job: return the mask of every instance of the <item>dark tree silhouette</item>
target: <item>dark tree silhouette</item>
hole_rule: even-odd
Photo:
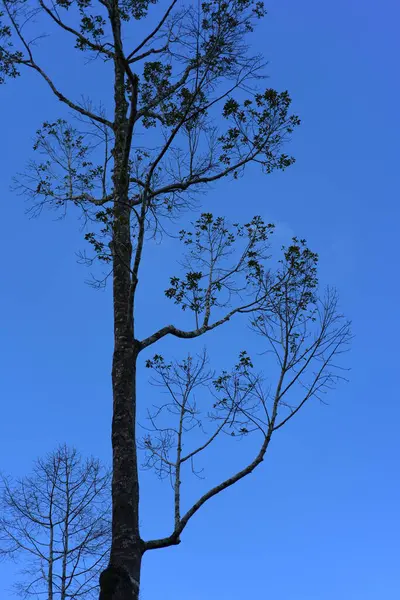
[[[75,124],[62,118],[42,124],[33,146],[38,157],[18,180],[19,190],[32,198],[36,213],[44,207],[79,210],[87,222],[85,237],[92,251],[81,256],[84,262],[101,261],[106,269],[99,285],[112,276],[114,333],[112,378],[113,400],[112,437],[113,460],[112,501],[112,540],[109,564],[100,577],[100,600],[136,600],[139,593],[142,556],[151,549],[178,543],[188,521],[207,500],[245,476],[262,461],[273,432],[287,422],[311,396],[318,395],[335,380],[333,358],[348,339],[348,326],[340,321],[332,294],[321,301],[316,300],[315,257],[300,240],[284,251],[283,264],[274,271],[268,264],[268,242],[274,227],[255,217],[250,223],[229,225],[228,220],[205,213],[193,225],[193,230],[180,232],[187,252],[184,272],[172,278],[165,295],[195,317],[190,329],[171,323],[138,339],[136,300],[144,250],[156,233],[181,216],[183,210],[198,209],[201,194],[218,181],[239,178],[250,164],[266,173],[289,167],[294,159],[284,152],[283,144],[300,121],[290,111],[290,94],[263,86],[264,60],[249,52],[249,39],[257,20],[264,16],[263,3],[257,0],[206,0],[200,4],[175,0],[155,14],[152,0],[2,0],[4,22],[1,27],[0,68],[3,81],[19,76],[25,70],[33,71],[59,102],[76,115]],[[252,430],[262,437],[258,455],[251,464],[205,494],[191,509],[180,514],[181,470],[202,447],[185,451],[182,444],[188,420],[194,411],[191,390],[193,379],[204,384],[203,360],[188,359],[173,367],[156,357],[149,364],[168,387],[181,386],[181,396],[170,396],[178,421],[168,435],[144,440],[150,463],[171,473],[175,488],[175,527],[167,538],[145,542],[140,535],[137,418],[137,363],[139,355],[167,336],[183,339],[197,338],[247,313],[256,329],[271,346],[281,367],[273,396],[262,390],[260,377],[254,374],[247,355],[242,355],[236,368],[214,380],[214,392],[218,397],[212,418],[218,426],[205,446],[230,426],[241,436]],[[55,30],[71,38],[73,51],[104,62],[104,108],[87,99],[79,103],[64,89],[62,75],[56,71],[54,75],[43,66],[41,44],[47,52],[57,52],[57,36],[42,39],[41,33]],[[175,458],[168,458],[171,447],[176,449]]]
[[[111,501],[110,487],[111,479],[110,473],[95,459],[84,460],[76,450],[63,445],[43,459],[39,459],[35,462],[32,474],[15,482],[3,476],[0,501],[1,510],[0,523],[0,556],[17,558],[22,562],[21,581],[14,587],[25,597],[45,597],[49,600],[62,600],[95,597],[98,592],[98,575],[107,563],[111,539],[110,505]]]

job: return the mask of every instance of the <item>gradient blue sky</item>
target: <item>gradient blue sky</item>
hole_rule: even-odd
[[[322,280],[338,286],[343,311],[353,319],[355,338],[349,361],[352,367],[351,382],[330,395],[328,407],[313,402],[275,438],[264,466],[248,479],[209,503],[187,528],[181,546],[145,556],[142,600],[272,598],[276,600],[394,600],[400,597],[399,566],[400,555],[399,406],[399,270],[398,259],[400,174],[398,141],[400,136],[398,59],[400,50],[398,31],[400,8],[395,0],[364,1],[270,0],[269,13],[254,37],[254,46],[268,57],[271,86],[289,90],[303,122],[290,147],[298,162],[286,173],[265,177],[254,172],[242,181],[217,186],[206,200],[206,207],[235,218],[259,214],[278,223],[282,239],[296,232],[320,253]],[[31,74],[0,89],[3,148],[1,166],[2,235],[1,240],[2,269],[0,367],[0,468],[19,476],[30,470],[32,459],[64,441],[105,460],[109,460],[111,327],[110,294],[96,292],[84,285],[85,269],[76,264],[74,252],[81,247],[81,234],[73,220],[54,222],[54,215],[45,214],[38,220],[27,220],[23,200],[9,191],[11,178],[31,155],[31,138],[42,120],[59,116],[59,107],[38,79]],[[167,534],[169,507],[163,506],[164,490],[146,473],[142,517],[145,534]],[[54,56],[48,60],[65,89],[71,88],[77,97],[90,87],[101,98],[101,78],[64,66]],[[142,282],[150,291],[140,304],[146,312],[143,330],[149,331],[151,312],[157,305],[151,293],[156,289],[154,250],[152,268],[142,274]],[[0,599],[10,600],[14,567],[0,564]],[[221,340],[211,337],[212,352],[223,355],[227,348],[246,345],[226,332]],[[211,469],[223,466],[226,456],[216,456]]]

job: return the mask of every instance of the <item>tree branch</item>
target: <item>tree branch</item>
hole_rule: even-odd
[[[158,24],[155,28],[136,48],[128,55],[127,60],[133,62],[134,62],[133,57],[156,35],[164,24],[174,7],[178,0],[173,0],[169,7]],[[138,58],[134,59],[138,61]]]
[[[236,483],[253,472],[256,467],[263,461],[266,452],[272,435],[272,429],[269,429],[268,433],[256,457],[249,465],[207,492],[189,509],[180,521],[178,526],[170,536],[163,538],[144,542],[144,551],[163,548],[179,544],[180,542],[180,536],[189,521],[200,508],[210,499]]]
[[[97,44],[92,42],[78,31],[64,23],[58,16],[58,15],[53,13],[49,7],[45,4],[43,0],[39,0],[39,4],[43,9],[50,17],[53,21],[63,29],[68,32],[74,35],[78,39],[91,49],[104,54],[110,58],[113,59],[115,55],[112,51],[108,50],[102,45]]]
[[[192,331],[185,331],[177,328],[173,325],[169,325],[162,328],[150,336],[139,342],[138,343],[139,352],[140,351],[150,346],[167,335],[172,335],[179,338],[186,339],[192,339],[200,336],[214,329],[230,320],[235,314],[255,310],[260,301],[258,299],[248,304],[231,310],[227,315],[210,325],[204,325]]]
[[[21,59],[19,62],[24,65],[33,69],[39,73],[49,86],[52,91],[57,98],[62,102],[78,113],[105,125],[113,130],[113,123],[107,119],[89,111],[86,109],[75,103],[68,98],[61,92],[58,89],[48,75],[34,62],[26,60]]]
[[[253,160],[257,154],[257,152],[246,155],[245,158],[222,171],[214,175],[206,177],[196,177],[183,182],[172,183],[155,190],[153,190],[148,194],[152,198],[160,195],[178,191],[184,191],[193,186],[198,185],[212,183],[234,172]]]
[[[25,48],[30,59],[17,58],[15,59],[18,64],[21,64],[33,69],[38,72],[47,83],[56,97],[76,112],[105,125],[113,129],[113,124],[103,117],[85,109],[72,101],[59,91],[51,79],[35,61],[29,44],[22,34],[21,29],[14,16],[11,12],[7,2],[2,2],[12,25],[18,37]]]

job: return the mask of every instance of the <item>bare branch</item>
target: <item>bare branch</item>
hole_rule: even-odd
[[[49,17],[60,27],[66,31],[74,35],[81,44],[83,44],[90,49],[103,54],[109,58],[113,59],[115,57],[115,53],[109,50],[103,45],[94,43],[77,30],[63,22],[56,12],[54,12],[47,6],[43,0],[38,0],[40,5]]]
[[[172,545],[176,545],[180,543],[180,536],[189,521],[202,506],[210,499],[252,473],[257,466],[262,463],[270,441],[270,434],[264,441],[257,455],[251,463],[231,477],[225,480],[218,485],[214,487],[202,496],[199,499],[185,514],[180,521],[178,526],[169,537],[144,542],[144,547],[145,551],[167,547]]]
[[[148,44],[157,34],[161,29],[165,23],[177,2],[177,0],[173,0],[173,1],[169,6],[167,10],[158,24],[148,36],[128,55],[127,59],[130,63],[135,61],[140,59],[136,56],[138,52]],[[142,54],[142,58],[144,57]]]
[[[169,325],[162,328],[150,336],[139,342],[138,346],[140,350],[148,347],[164,337],[168,335],[172,335],[178,338],[185,339],[192,339],[200,336],[214,329],[227,322],[236,314],[244,313],[253,310],[259,302],[257,300],[232,310],[222,318],[215,322],[209,325],[204,325],[194,330],[189,331],[185,331],[177,328],[173,325]]]
[[[108,127],[113,128],[113,124],[102,116],[93,113],[85,109],[68,98],[58,89],[49,76],[35,61],[30,45],[23,36],[21,28],[18,23],[15,16],[11,11],[9,1],[3,1],[3,5],[17,36],[20,40],[28,55],[28,58],[23,58],[23,56],[15,56],[14,60],[17,64],[21,64],[34,70],[44,79],[56,97],[62,102],[78,113],[105,125]]]

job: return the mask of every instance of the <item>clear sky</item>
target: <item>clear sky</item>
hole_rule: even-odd
[[[400,10],[396,0],[366,1],[270,0],[269,13],[254,36],[254,47],[269,59],[270,85],[290,92],[303,123],[290,145],[298,163],[285,173],[264,177],[254,171],[249,178],[216,187],[204,203],[216,213],[244,219],[257,213],[279,224],[279,236],[300,235],[320,254],[322,280],[338,287],[343,311],[352,318],[355,340],[348,360],[351,366],[350,382],[329,395],[329,407],[313,402],[275,437],[266,461],[256,473],[207,505],[191,522],[179,547],[155,552],[144,557],[143,600],[263,599],[286,600],[394,600],[400,598],[399,565],[400,555],[399,404],[398,376],[400,322],[398,316],[400,286],[398,257],[400,171],[398,142],[400,133],[398,60],[400,53],[398,29]],[[1,165],[2,234],[0,239],[2,260],[0,367],[0,467],[15,476],[28,472],[33,459],[64,441],[107,462],[109,458],[111,327],[110,296],[85,286],[85,268],[76,264],[74,252],[82,247],[81,234],[73,220],[54,222],[54,215],[45,214],[38,220],[27,219],[23,199],[9,191],[11,178],[31,155],[31,139],[42,120],[58,117],[59,107],[39,80],[31,74],[0,89],[3,147]],[[162,535],[168,533],[170,507],[163,506],[165,495],[159,483],[147,473],[143,479],[142,519],[145,533]],[[100,76],[94,79],[50,56],[49,63],[61,84],[78,98],[88,80],[98,98],[102,91]],[[152,329],[157,252],[153,252],[141,280],[150,292],[142,297],[143,331]],[[212,336],[212,351],[222,356],[228,346],[246,346],[246,338],[238,340],[227,331],[220,340]],[[14,566],[0,565],[0,599],[9,600]],[[223,467],[226,456],[216,455],[213,467]]]

